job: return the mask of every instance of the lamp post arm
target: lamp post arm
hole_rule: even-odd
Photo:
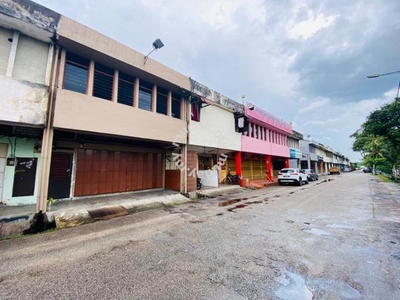
[[[386,73],[380,74],[380,76],[384,76],[394,74],[400,73],[400,70],[396,71]]]
[[[385,73],[374,73],[370,75],[366,76],[369,78],[375,78],[383,76],[395,74],[400,73],[400,70],[397,71],[396,71]]]

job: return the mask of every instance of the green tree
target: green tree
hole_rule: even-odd
[[[385,105],[374,111],[367,117],[366,121],[362,124],[361,128],[350,136],[356,139],[353,143],[353,150],[360,152],[364,159],[364,163],[374,168],[377,164],[383,168],[391,168],[394,175],[397,176],[397,170],[400,163],[400,103],[394,102]]]

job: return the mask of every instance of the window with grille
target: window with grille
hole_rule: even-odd
[[[172,117],[177,118],[179,119],[181,116],[181,96],[178,94],[172,93]]]
[[[168,92],[167,90],[160,87],[157,87],[157,103],[156,112],[162,114],[167,115],[167,110],[168,104],[167,106],[168,101],[168,97],[167,96]]]
[[[113,80],[114,74],[114,70],[110,68],[100,64],[96,63],[95,65],[94,76],[93,92],[93,96],[108,100],[112,100]]]
[[[151,111],[152,101],[152,91],[153,85],[149,83],[144,81],[140,81],[139,88],[139,108],[142,109],[146,110]]]
[[[70,53],[66,53],[66,62],[63,88],[69,90],[85,94],[87,93],[87,89],[88,71],[90,63],[90,60]]]
[[[120,72],[119,74],[118,87],[118,97],[117,102],[124,105],[133,106],[134,90],[134,83],[135,79],[134,77],[124,73]]]

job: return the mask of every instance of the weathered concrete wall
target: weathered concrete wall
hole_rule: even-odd
[[[19,38],[13,71],[12,76],[20,80],[24,80],[36,83],[45,84],[45,78],[48,55],[49,46],[45,43],[31,38],[23,35],[22,34]]]
[[[221,108],[214,106],[208,106],[201,109],[200,116],[200,122],[191,121],[189,128],[189,144],[194,145],[218,148],[219,149],[225,149],[239,151],[241,150],[241,134],[235,131],[234,117],[233,113]]]
[[[14,197],[12,196],[15,170],[15,166],[5,166],[2,201],[8,205],[21,205],[36,204],[39,182],[39,172],[41,160],[41,154],[34,151],[35,141],[30,139],[20,138],[16,138],[16,144],[14,138],[10,138],[13,145],[11,145],[9,140],[5,137],[0,137],[0,143],[8,145],[7,157],[11,155],[15,150],[15,157],[33,158],[37,158],[37,164],[36,173],[34,194],[30,196]]]
[[[48,41],[48,38],[53,36],[57,29],[61,15],[47,8],[29,0],[2,0],[0,3],[0,25],[6,25],[6,27],[15,29],[27,35],[43,40]],[[43,32],[49,33],[47,35]]]
[[[8,122],[12,122],[24,124],[39,125],[45,124],[46,118],[46,112],[48,100],[48,91],[47,86],[32,83],[25,81],[21,81],[8,77],[0,75],[0,120]]]
[[[191,89],[190,89],[193,93],[206,98],[209,100],[227,108],[233,111],[238,112],[244,113],[244,106],[241,104],[217,92],[198,82],[192,79],[190,79]]]
[[[6,73],[9,57],[11,46],[11,42],[9,41],[13,36],[13,31],[0,27],[0,75],[5,75]]]

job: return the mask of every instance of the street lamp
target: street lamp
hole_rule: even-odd
[[[368,75],[367,74],[367,78],[375,78],[383,76],[395,74],[400,73],[400,70],[395,71],[386,73],[375,73]],[[399,98],[400,84],[400,80],[397,89],[397,91],[395,99],[395,107],[397,107],[397,102]]]
[[[384,73],[375,73],[368,75],[367,74],[367,78],[375,78],[383,76],[395,74],[400,73],[400,70],[398,70],[396,71]],[[397,112],[398,114],[397,108],[397,104],[399,97],[400,85],[400,81],[399,81],[397,89],[397,93],[396,94],[394,107],[395,113],[395,117]],[[373,165],[373,169],[372,171],[374,175],[376,175],[375,162]]]
[[[148,54],[144,57],[144,64],[145,64],[150,54],[155,51],[163,47],[164,46],[163,42],[159,39],[157,39],[153,42],[152,46],[153,44],[153,50]]]
[[[375,73],[368,75],[367,74],[367,78],[375,78],[379,77],[393,74],[400,73],[400,70],[397,71],[396,71],[385,73]]]

